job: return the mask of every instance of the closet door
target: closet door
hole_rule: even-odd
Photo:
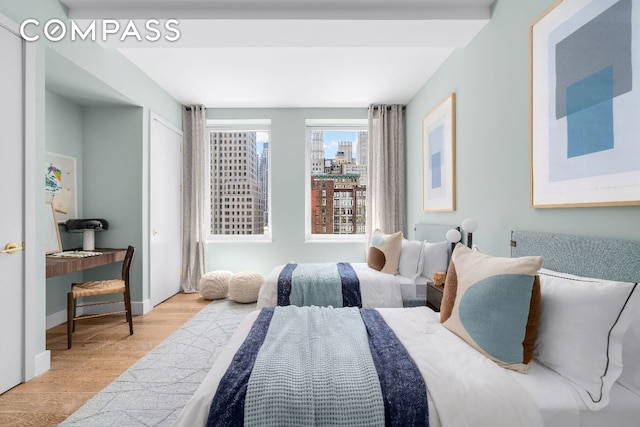
[[[21,248],[25,240],[24,229],[24,191],[25,187],[24,164],[24,87],[23,40],[0,25],[0,51],[2,55],[0,62],[0,157],[2,161],[2,170],[3,182],[0,188],[0,249],[0,289],[2,296],[0,301],[0,393],[5,391],[22,382],[24,378],[24,333],[25,329],[24,316],[25,260],[24,252]],[[17,249],[11,251],[14,244]]]
[[[181,288],[181,240],[182,194],[181,190],[182,176],[182,155],[181,151],[182,137],[182,132],[169,124],[156,115],[151,113],[150,139],[150,296],[153,307],[179,292]]]

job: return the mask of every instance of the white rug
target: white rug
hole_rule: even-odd
[[[114,426],[168,426],[173,423],[188,400],[195,391],[218,356],[242,318],[251,311],[255,310],[256,304],[239,304],[229,300],[220,300],[212,302],[195,315],[165,340],[65,420],[60,426],[82,426],[91,427]]]

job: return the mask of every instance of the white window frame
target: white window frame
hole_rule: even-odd
[[[311,219],[311,184],[310,180],[311,172],[311,146],[310,135],[312,130],[329,131],[368,131],[368,119],[357,119],[319,120],[307,119],[305,125],[305,242],[315,243],[316,242],[346,242],[363,243],[367,240],[365,234],[312,234]],[[358,227],[355,223],[353,227]]]
[[[205,218],[207,222],[207,241],[212,242],[230,242],[234,243],[243,242],[271,242],[273,233],[273,224],[271,204],[272,199],[271,194],[271,181],[272,174],[271,159],[272,155],[271,120],[219,120],[207,119],[205,133],[206,141],[206,155],[207,163],[205,167],[206,178],[206,198],[207,208]],[[267,190],[269,196],[267,206],[269,214],[269,227],[265,230],[264,234],[246,234],[242,235],[220,234],[211,234],[211,179],[210,158],[211,154],[210,150],[209,135],[210,131],[219,132],[267,132],[269,135],[269,146]]]

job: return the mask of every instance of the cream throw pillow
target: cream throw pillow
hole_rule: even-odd
[[[367,260],[367,265],[371,268],[385,273],[394,274],[398,273],[399,260],[402,247],[402,232],[398,232],[388,235],[383,233],[377,228],[373,233],[370,244]]]

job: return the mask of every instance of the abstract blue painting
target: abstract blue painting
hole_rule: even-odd
[[[565,0],[556,4],[535,22],[531,26],[532,64],[531,99],[532,207],[556,207],[640,204],[640,107],[639,66],[637,62],[640,58],[640,0]]]
[[[449,96],[424,117],[423,124],[423,211],[455,211],[455,94]]]

